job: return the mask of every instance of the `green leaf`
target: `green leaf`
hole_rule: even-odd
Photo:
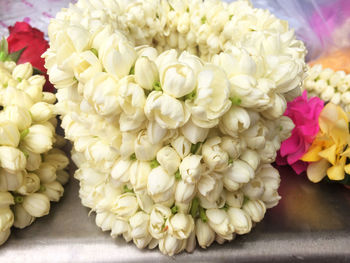
[[[178,180],[182,179],[181,175],[179,170],[177,170],[175,174],[175,179]]]
[[[17,63],[20,57],[24,51],[27,47],[25,47],[15,52],[9,54],[7,58],[7,60],[9,60],[13,61]]]
[[[202,143],[201,142],[197,142],[199,143],[193,144],[191,146],[191,152],[192,154],[196,154],[198,151]]]
[[[229,206],[226,202],[225,205],[220,209],[226,210],[224,211],[228,211],[229,207]]]
[[[159,166],[160,165],[158,161],[155,159],[151,161],[150,164],[151,168],[153,169]]]
[[[195,218],[197,215],[199,207],[199,201],[197,197],[196,197],[194,198],[193,198],[190,212],[193,218]]]
[[[3,53],[5,58],[7,58],[8,54],[8,44],[7,40],[3,37],[0,43],[0,53]],[[4,61],[3,59],[2,61]]]
[[[129,72],[129,75],[134,75],[135,73],[135,66],[132,66]]]
[[[232,103],[232,105],[239,105],[243,102],[242,101],[240,98],[233,96],[235,97],[231,97],[230,99]]]
[[[172,214],[176,214],[178,212],[178,208],[175,204],[171,209]]]
[[[46,191],[46,187],[44,185],[40,185],[39,192],[41,193]]]
[[[136,154],[134,153],[130,156],[130,160],[134,161],[138,158],[136,158]]]
[[[14,201],[16,204],[20,204],[23,203],[24,199],[23,196],[18,195],[14,197]]]
[[[44,72],[43,72],[38,69],[34,67],[33,68],[33,75],[44,75]]]
[[[195,99],[196,95],[196,91],[195,90],[190,93],[186,95],[185,96],[185,100],[188,100],[193,101]]]
[[[134,193],[133,189],[129,189],[127,185],[124,185],[123,188],[123,192],[126,193],[131,192],[129,193]]]
[[[2,51],[0,51],[0,61],[6,61],[7,57],[7,55]]]
[[[244,196],[243,205],[247,203],[250,199],[246,196]]]
[[[152,87],[153,87],[154,90],[158,91],[162,91],[161,85],[159,81],[155,81]]]
[[[199,212],[201,220],[205,223],[209,220],[208,219],[206,215],[206,211],[203,207],[199,207]]]
[[[90,50],[97,58],[98,56],[98,52],[95,48],[91,48]]]
[[[20,138],[21,140],[25,138],[29,133],[29,129],[27,129],[23,130],[20,134]]]

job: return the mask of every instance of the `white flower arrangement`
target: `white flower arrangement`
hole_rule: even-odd
[[[73,142],[72,160],[79,166],[74,176],[81,182],[79,194],[83,204],[96,212],[96,223],[104,231],[111,230],[112,238],[122,235],[127,242],[132,240],[138,248],[159,248],[163,254],[173,255],[184,250],[193,251],[197,243],[205,249],[215,240],[220,244],[234,239],[235,235],[248,233],[256,222],[261,221],[267,209],[277,205],[280,198],[277,192],[280,180],[278,172],[271,165],[282,140],[287,138],[293,128],[292,120],[283,116],[287,101],[299,95],[301,82],[306,68],[304,60],[305,48],[302,42],[295,39],[286,22],[277,19],[267,11],[254,9],[248,1],[238,1],[230,4],[215,0],[148,1],[79,0],[76,4],[62,10],[51,22],[49,28],[50,48],[44,55],[50,79],[57,89],[57,107],[61,116],[66,138]]]
[[[18,64],[12,61],[0,62],[0,103],[1,107],[0,114],[0,246],[7,240],[11,232],[11,227],[22,228],[26,227],[33,223],[36,218],[48,215],[50,208],[50,201],[58,202],[64,191],[63,185],[70,179],[68,174],[64,169],[70,163],[64,152],[58,149],[65,144],[65,139],[55,133],[57,123],[54,105],[55,99],[54,94],[41,91],[45,82],[45,77],[41,75],[33,75],[33,69],[30,63]]]
[[[329,68],[324,68],[319,64],[309,67],[307,74],[307,78],[304,80],[302,88],[308,91],[308,96],[316,96],[321,98],[322,100],[331,102],[342,107],[346,112],[350,112],[350,74],[347,74],[343,71],[335,71]]]

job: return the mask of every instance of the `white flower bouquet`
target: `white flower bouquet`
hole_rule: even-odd
[[[58,148],[65,144],[65,139],[55,133],[57,123],[54,105],[56,98],[53,93],[42,91],[45,80],[44,75],[33,75],[33,68],[30,63],[18,64],[12,61],[0,62],[0,182],[0,244],[4,243],[9,237],[12,227],[23,228],[32,224],[37,217],[41,217],[48,214],[50,209],[50,201],[58,202],[64,191],[63,185],[70,179],[68,173],[64,170],[69,163],[65,153]]]
[[[286,139],[294,126],[291,120],[283,115],[287,101],[298,96],[305,69],[304,57],[306,52],[303,43],[295,39],[293,31],[289,29],[287,23],[276,18],[267,11],[255,9],[246,0],[228,4],[218,0],[144,1],[102,0],[81,0],[62,11],[51,22],[49,27],[50,49],[44,54],[50,80],[57,89],[57,108],[61,116],[66,138],[73,142],[72,158],[78,167],[75,176],[80,182],[80,197],[83,204],[96,212],[96,223],[104,231],[110,230],[113,237],[121,235],[128,241],[132,241],[140,248],[159,248],[163,254],[173,255],[184,250],[193,251],[197,243],[205,249],[215,240],[219,243],[233,240],[236,234],[242,235],[249,232],[254,224],[262,220],[267,209],[276,205],[280,198],[277,192],[280,180],[278,171],[269,164],[274,161],[282,140]]]

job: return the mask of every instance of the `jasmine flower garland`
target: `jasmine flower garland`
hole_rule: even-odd
[[[304,80],[303,89],[308,91],[309,96],[316,96],[327,102],[331,102],[336,105],[341,106],[347,113],[350,109],[350,74],[347,74],[343,71],[335,71],[330,68],[324,68],[318,64],[309,68],[308,73],[308,77]]]
[[[282,141],[290,136],[293,125],[290,119],[282,115],[286,108],[286,102],[298,96],[305,69],[305,49],[303,43],[295,39],[293,31],[289,30],[286,22],[277,19],[267,11],[255,9],[246,1],[238,1],[230,4],[219,1],[138,1],[82,0],[57,14],[49,25],[50,49],[44,54],[50,80],[58,90],[56,107],[62,116],[62,123],[66,136],[74,144],[72,158],[79,168],[74,175],[80,182],[79,194],[83,204],[96,212],[96,223],[104,231],[110,230],[113,237],[122,235],[126,241],[133,241],[138,248],[159,248],[163,254],[173,255],[184,250],[193,251],[197,243],[205,249],[215,240],[220,244],[234,239],[235,235],[248,233],[256,222],[261,221],[267,209],[276,205],[280,198],[277,191],[280,180],[278,172],[271,166]]]
[[[54,132],[57,124],[54,102],[57,100],[54,94],[42,91],[45,81],[45,77],[41,75],[33,75],[33,66],[29,63],[16,65],[14,61],[0,61],[0,162],[0,244],[4,243],[9,237],[12,227],[23,228],[32,224],[37,217],[41,217],[48,214],[50,209],[50,201],[58,202],[64,191],[63,185],[68,181],[69,174],[64,170],[70,161],[59,148],[64,145],[65,140]]]

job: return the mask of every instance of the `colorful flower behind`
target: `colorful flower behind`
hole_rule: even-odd
[[[288,103],[288,106],[285,115],[291,118],[295,125],[290,138],[282,142],[280,151],[276,163],[279,165],[289,164],[299,174],[305,171],[309,180],[315,183],[319,182],[324,179],[338,182],[346,185],[350,185],[350,149],[349,145],[350,141],[349,122],[348,116],[340,106],[330,103],[323,107],[323,101],[317,97],[307,98],[307,93],[305,90],[303,95]]]
[[[280,150],[276,161],[278,165],[284,165],[288,164],[291,165],[295,172],[299,174],[306,170],[308,164],[300,160],[303,155],[307,152],[319,130],[318,118],[323,107],[323,101],[317,97],[307,98],[307,94],[306,90],[303,94],[287,104],[287,108],[284,115],[292,119],[295,125],[291,137],[282,142]]]
[[[44,87],[44,91],[54,92],[54,86],[49,82],[44,65],[45,61],[41,56],[49,47],[48,42],[44,38],[44,33],[37,29],[32,27],[26,22],[16,22],[14,26],[9,26],[9,35],[7,39],[8,45],[8,51],[11,53],[22,51],[18,60],[17,63],[20,64],[27,62],[31,63],[33,67],[39,71],[45,76],[46,80]]]
[[[327,175],[330,180],[340,181],[345,184],[349,184],[350,165],[348,159],[350,156],[350,151],[349,144],[350,140],[349,125],[349,120],[347,115],[340,106],[330,103],[325,106],[320,115],[319,122],[320,130],[308,151],[304,155],[301,160],[309,163],[307,170],[307,175],[310,181],[315,182],[315,183],[320,181]]]

